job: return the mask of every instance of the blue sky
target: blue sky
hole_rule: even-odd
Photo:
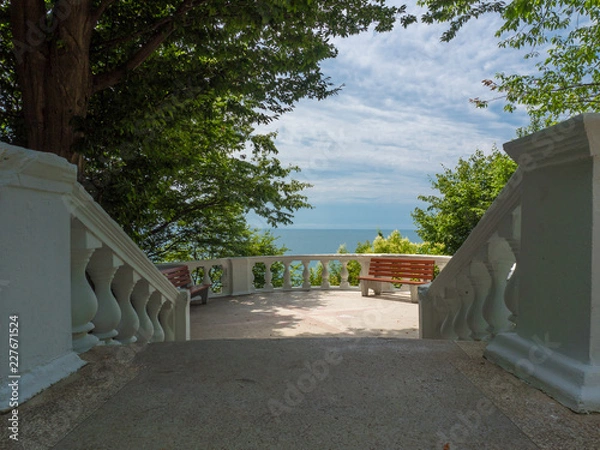
[[[525,61],[516,50],[499,48],[494,33],[500,24],[496,18],[486,17],[468,24],[451,43],[440,43],[439,38],[444,27],[417,24],[405,29],[399,26],[389,34],[368,33],[335,41],[340,56],[323,64],[323,71],[337,85],[345,85],[339,95],[322,101],[301,101],[295,110],[260,131],[278,131],[277,145],[281,162],[301,166],[302,172],[293,177],[314,185],[305,192],[315,209],[298,211],[295,216],[293,228],[365,228],[374,229],[415,228],[410,213],[415,207],[424,205],[416,196],[432,193],[429,178],[442,170],[442,164],[453,168],[460,157],[469,157],[477,148],[489,153],[494,144],[501,148],[503,143],[514,138],[516,128],[529,123],[523,110],[512,114],[503,112],[503,101],[493,102],[488,109],[477,109],[468,100],[475,97],[492,98],[494,94],[480,83],[502,71],[509,73],[530,71],[533,63]],[[266,227],[259,219],[251,219],[251,226]]]

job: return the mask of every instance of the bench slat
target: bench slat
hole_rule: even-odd
[[[369,267],[368,276],[360,276],[362,294],[367,296],[369,287],[373,288],[377,294],[381,292],[382,283],[387,283],[410,284],[414,285],[423,284],[432,280],[434,275],[435,260],[431,259],[389,258],[372,258]],[[376,285],[372,285],[373,281]]]
[[[191,275],[187,266],[184,265],[171,268],[161,270],[161,271],[175,287],[179,288],[188,289],[190,292],[190,296],[192,299],[200,294],[203,304],[206,304],[208,295],[208,290],[211,284],[194,285]]]

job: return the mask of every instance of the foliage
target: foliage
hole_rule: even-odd
[[[289,179],[291,173],[299,169],[292,167],[283,167],[276,157],[276,151],[271,136],[254,136],[250,125],[227,117],[227,105],[221,105],[192,127],[183,119],[154,137],[146,146],[136,137],[117,146],[123,152],[124,158],[100,154],[86,165],[87,180],[83,183],[87,189],[105,209],[152,258],[159,259],[174,255],[181,259],[195,259],[247,255],[243,245],[246,238],[246,213],[252,210],[273,226],[290,223],[294,210],[309,206],[301,192],[308,185]],[[252,151],[246,150],[248,141],[253,147]]]
[[[295,211],[309,206],[302,192],[308,185],[290,178],[299,168],[280,165],[272,135],[257,136],[255,128],[291,110],[301,98],[325,99],[339,90],[322,72],[319,63],[338,54],[331,40],[373,29],[378,32],[389,31],[405,9],[386,5],[384,0],[317,1],[305,0],[265,0],[235,3],[219,0],[50,1],[42,0],[0,2],[0,140],[58,154],[79,165],[79,177],[85,188],[154,260],[224,256],[244,253],[247,236],[245,216],[251,210],[272,226],[290,223]]]
[[[466,239],[490,205],[498,195],[510,177],[516,169],[516,164],[507,156],[494,148],[491,154],[485,156],[482,151],[478,150],[466,160],[461,158],[454,170],[444,167],[443,173],[435,174],[435,180],[431,180],[432,186],[441,195],[418,196],[420,200],[429,203],[426,209],[416,208],[412,214],[414,220],[418,227],[417,232],[423,240],[442,246],[447,254],[454,254]]]
[[[363,243],[358,243],[356,249],[356,253],[378,253],[401,254],[416,254],[443,255],[444,248],[439,244],[434,244],[426,241],[422,243],[412,243],[407,237],[403,237],[398,230],[394,230],[386,239],[380,231],[371,244],[367,240]]]
[[[434,0],[421,0],[419,4],[428,8],[428,12],[421,18],[426,23],[441,22],[449,23],[449,28],[442,36],[443,41],[451,40],[465,23],[486,13],[494,13],[502,18],[503,24],[496,32],[500,46],[529,50],[525,57],[536,61],[536,71],[530,74],[496,74],[496,80],[484,80],[484,84],[503,95],[506,101],[505,110],[514,111],[518,105],[525,105],[531,118],[530,131],[552,124],[569,116],[585,112],[600,111],[600,10],[598,2],[585,0],[515,0],[508,2],[501,1],[459,0],[448,1]],[[479,107],[488,106],[488,100],[473,99]],[[528,130],[520,130],[521,135]]]

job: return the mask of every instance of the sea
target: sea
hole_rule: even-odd
[[[289,249],[285,254],[290,255],[313,254],[323,254],[336,253],[341,245],[345,244],[347,249],[350,253],[354,252],[358,243],[363,243],[367,240],[371,242],[378,236],[378,230],[370,229],[314,229],[279,228],[275,229],[270,229],[271,233],[278,238],[275,242],[278,246],[283,245]],[[399,229],[401,236],[409,238],[410,242],[421,243],[422,239],[417,234],[415,230],[409,229]],[[384,230],[380,230],[385,238],[394,230]]]

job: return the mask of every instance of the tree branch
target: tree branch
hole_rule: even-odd
[[[112,5],[116,1],[118,0],[102,0],[99,6],[93,11],[92,16],[92,23],[96,24],[102,15],[110,5]]]
[[[199,2],[195,0],[184,0],[176,11],[171,16],[162,19],[143,32],[138,34],[138,36],[147,32],[156,31],[156,34],[140,47],[126,63],[110,71],[99,74],[94,76],[92,93],[96,93],[100,91],[118,84],[125,76],[128,72],[136,69],[158,49],[172,33],[175,29],[175,20],[188,13]],[[115,0],[104,0],[104,3],[111,3]],[[131,39],[135,38],[130,36]]]
[[[209,207],[213,207],[218,205],[222,203],[221,199],[216,199],[199,205],[197,204],[192,204],[185,208],[180,211],[174,218],[159,225],[148,232],[146,236],[153,236],[167,228],[171,225],[179,220],[183,217],[193,212],[202,210]]]
[[[134,33],[127,34],[126,36],[121,37],[112,39],[104,42],[97,46],[95,51],[100,52],[108,50],[113,48],[121,44],[129,42],[137,38],[148,34],[155,31],[164,26],[172,22],[175,18],[174,16],[170,16],[159,20],[149,27]]]

